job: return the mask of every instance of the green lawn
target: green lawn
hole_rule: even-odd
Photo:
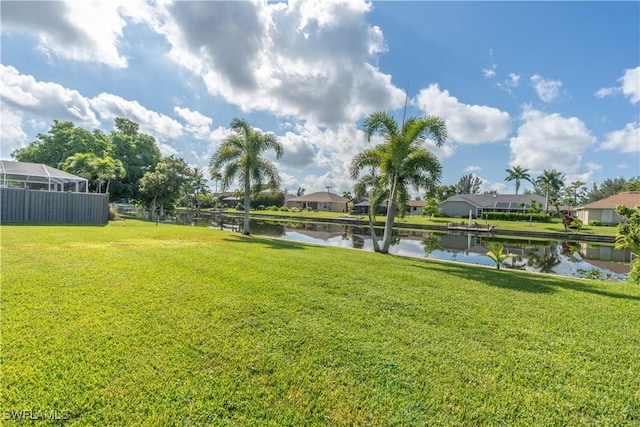
[[[125,220],[102,227],[42,226],[1,226],[2,246],[2,359],[0,401],[4,425],[12,425],[11,410],[58,411],[70,417],[64,425],[368,425],[523,425],[639,425],[640,415],[640,286],[627,284],[612,284],[382,255],[370,252],[307,245],[202,228]]]

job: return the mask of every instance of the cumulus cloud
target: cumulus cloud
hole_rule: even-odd
[[[0,112],[2,119],[0,122],[0,131],[2,135],[0,147],[0,158],[9,159],[11,154],[15,149],[23,147],[27,144],[27,134],[23,131],[22,120],[21,116],[8,109],[2,108]]]
[[[197,111],[193,111],[187,108],[179,107],[174,107],[174,112],[186,122],[185,131],[191,134],[198,139],[207,139],[210,137],[211,129],[210,128],[213,122],[213,119],[204,115]]]
[[[633,123],[628,123],[624,129],[618,130],[607,134],[604,142],[600,145],[599,150],[616,150],[623,154],[630,153],[640,153],[640,127],[638,122]]]
[[[560,89],[562,86],[562,82],[559,80],[549,80],[545,79],[538,74],[534,74],[530,79],[531,82],[537,94],[541,100],[548,103],[553,101],[558,98]]]
[[[390,76],[382,73],[373,64],[377,54],[386,50],[380,29],[367,23],[364,17],[372,5],[362,0],[329,2],[309,1],[291,1],[287,3],[247,2],[178,2],[165,4],[162,24],[157,27],[172,46],[169,56],[175,61],[203,78],[209,92],[247,111],[258,110],[268,111],[280,116],[294,116],[325,125],[333,126],[358,119],[372,111],[400,107],[404,99],[404,93],[392,84]]]
[[[474,172],[481,171],[483,167],[472,165],[464,168],[464,172]]]
[[[0,64],[0,93],[3,106],[8,109],[30,113],[37,117],[49,118],[54,117],[60,120],[67,120],[72,121],[77,125],[92,127],[98,127],[100,123],[95,114],[91,109],[89,101],[77,91],[66,88],[56,83],[38,81],[32,76],[23,74],[13,67]]]
[[[518,128],[517,135],[510,139],[510,147],[511,153],[509,165],[518,165],[535,173],[554,168],[568,174],[578,172],[582,161],[582,153],[594,144],[596,139],[589,131],[584,123],[576,117],[565,118],[556,113],[546,114],[541,111],[526,107],[520,117],[522,122]]]
[[[56,2],[21,2],[17,1],[3,2],[1,19],[3,33],[25,33],[35,36],[38,40],[40,50],[50,56],[54,55],[63,59],[86,62],[99,62],[115,68],[123,68],[127,66],[127,59],[117,50],[123,34],[123,29],[127,23],[124,17],[128,17],[135,21],[143,20],[145,16],[149,16],[150,7],[140,0],[130,1],[93,2],[76,1]]]
[[[511,122],[509,114],[493,107],[477,105],[472,105],[461,103],[446,90],[440,90],[439,84],[431,84],[429,87],[421,90],[414,101],[418,107],[428,114],[437,116],[446,121],[449,138],[460,143],[473,144],[479,144],[497,141],[506,138],[511,130]]]
[[[595,94],[596,97],[601,98],[613,95],[619,93],[621,93],[628,98],[632,104],[640,103],[640,66],[630,69],[626,69],[622,77],[619,78],[620,86],[616,87],[605,87],[598,90]]]

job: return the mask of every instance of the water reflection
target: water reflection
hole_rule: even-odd
[[[504,244],[506,252],[518,255],[506,260],[503,267],[520,270],[550,273],[569,276],[581,276],[584,272],[595,268],[620,280],[624,280],[624,275],[629,272],[630,254],[628,250],[615,250],[610,246],[596,245],[591,243],[490,237],[471,234],[416,231],[400,231],[395,235],[389,253],[399,255],[425,257],[434,259],[492,266],[494,262],[486,256],[489,242],[498,241]],[[256,234],[262,234],[293,241],[369,250],[374,250],[368,228],[355,226],[335,224],[296,223],[292,224],[263,221],[255,221],[252,225],[252,231]]]
[[[502,263],[505,268],[570,276],[583,276],[590,270],[597,269],[614,280],[625,280],[630,268],[630,250],[616,250],[610,245],[577,242],[506,238],[462,233],[450,233],[423,231],[398,231],[393,237],[390,253],[394,254],[491,266],[496,264],[486,256],[489,242],[502,242],[506,252],[517,255]],[[299,242],[368,250],[374,250],[368,228],[364,227],[331,223],[289,222],[251,220],[251,230],[253,234],[261,235]],[[196,225],[205,225],[232,231],[238,231],[241,219],[227,217],[215,220],[205,219],[192,223]],[[382,238],[382,230],[376,230],[378,237]]]

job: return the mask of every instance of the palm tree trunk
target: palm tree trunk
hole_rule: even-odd
[[[250,203],[250,180],[248,174],[245,176],[244,201],[244,219],[243,234],[250,235],[249,217]]]
[[[395,175],[391,192],[389,198],[388,202],[386,219],[383,237],[383,245],[381,253],[388,253],[390,247],[396,208],[395,203],[397,187],[397,179]]]
[[[375,252],[380,252],[380,249],[377,237],[375,233],[374,222],[373,220],[371,206],[370,206],[368,215],[369,223],[369,227],[372,240],[373,246]]]

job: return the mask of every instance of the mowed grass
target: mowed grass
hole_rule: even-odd
[[[125,220],[102,227],[2,226],[2,359],[0,404],[4,425],[12,425],[8,411],[67,411],[66,425],[368,425],[546,425],[637,425],[640,421],[640,287],[628,284],[611,284],[390,256],[355,250],[314,246],[201,228]]]

